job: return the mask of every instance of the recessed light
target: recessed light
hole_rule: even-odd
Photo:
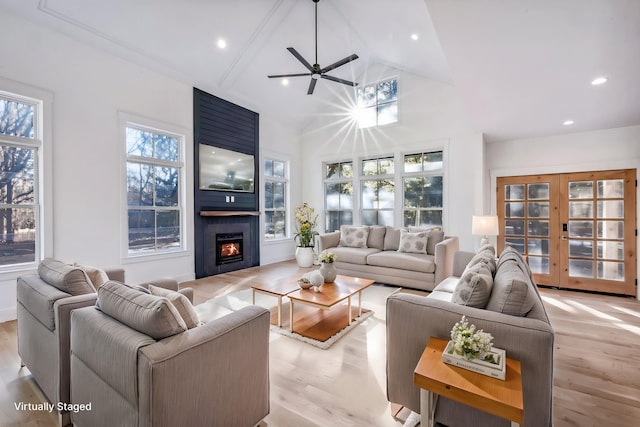
[[[563,125],[568,126],[575,124],[573,120],[567,120],[563,122]]]
[[[287,86],[289,84],[289,80],[285,78],[285,79],[282,80],[282,85]]]
[[[415,41],[417,41],[419,39],[419,35],[417,33],[413,33],[411,36],[411,39]]]
[[[591,84],[594,85],[599,85],[603,84],[609,80],[605,77],[598,77],[593,80],[592,80]]]
[[[227,47],[227,43],[225,39],[220,38],[220,39],[217,40],[217,46],[221,49],[225,49]]]

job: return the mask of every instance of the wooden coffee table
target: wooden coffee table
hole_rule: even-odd
[[[319,293],[311,289],[294,291],[286,295],[290,299],[289,325],[290,331],[321,341],[325,341],[350,324],[356,318],[363,314],[361,292],[373,284],[373,280],[338,275],[333,283],[326,283],[321,286]],[[316,310],[312,313],[300,315],[295,320],[294,307],[299,304],[321,309],[320,311]],[[358,309],[357,316],[353,317],[352,308],[352,299],[354,295],[358,295]],[[327,315],[328,310],[333,312]],[[341,303],[346,301],[346,305]]]
[[[299,287],[297,281],[300,276],[292,276],[283,279],[252,285],[252,302],[255,306],[255,296],[256,292],[274,296],[278,298],[277,315],[277,326],[282,328],[282,300],[284,296],[301,288]]]

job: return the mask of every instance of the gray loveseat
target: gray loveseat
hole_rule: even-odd
[[[416,412],[420,412],[419,389],[413,384],[413,372],[430,336],[449,340],[451,328],[464,314],[469,322],[493,335],[495,347],[506,350],[507,356],[520,361],[522,369],[525,426],[552,426],[552,401],[554,333],[527,264],[515,249],[507,246],[496,263],[493,251],[485,248],[477,253],[457,252],[454,258],[454,275],[444,280],[427,297],[400,293],[390,296],[387,301],[387,396],[390,402],[402,405]],[[436,406],[435,420],[446,426],[509,426],[508,421],[441,397]]]
[[[319,249],[331,251],[337,255],[335,266],[338,274],[372,279],[383,283],[424,290],[432,290],[435,286],[452,273],[453,254],[458,250],[458,237],[444,236],[442,230],[383,226],[342,226],[340,231],[319,235]]]

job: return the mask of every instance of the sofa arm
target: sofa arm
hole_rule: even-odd
[[[125,283],[125,270],[122,268],[110,268],[104,270],[110,280],[112,280],[117,281],[121,283]]]
[[[453,255],[452,276],[461,277],[467,265],[471,260],[475,254],[474,252],[460,251],[456,251]]]
[[[387,299],[386,311],[387,327],[387,396],[389,401],[403,405],[416,412],[420,411],[419,390],[413,383],[413,373],[420,357],[431,336],[449,340],[451,328],[464,314],[470,323],[493,335],[495,347],[506,350],[507,356],[520,361],[522,367],[524,407],[524,425],[550,426],[552,417],[553,357],[554,333],[550,325],[543,321],[531,318],[513,316],[486,310],[469,307],[427,297],[397,293]]]
[[[139,405],[141,426],[204,425],[208,426],[255,425],[269,413],[269,340],[270,314],[268,310],[257,306],[249,306],[214,321],[160,341],[140,349],[138,377],[140,381]]]
[[[336,232],[327,233],[318,235],[319,249],[319,253],[324,250],[338,246],[340,241],[340,231],[334,231]]]
[[[435,281],[434,285],[436,285],[446,278],[452,275],[453,269],[453,263],[454,253],[459,249],[459,239],[455,236],[447,236],[443,241],[436,244],[434,257],[435,267]]]

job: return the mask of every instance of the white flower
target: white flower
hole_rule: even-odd
[[[476,326],[472,324],[469,326],[466,316],[462,316],[462,320],[455,324],[451,331],[451,339],[456,354],[462,355],[469,360],[473,359],[484,353],[488,352],[492,347],[493,336],[481,330],[477,330]]]

